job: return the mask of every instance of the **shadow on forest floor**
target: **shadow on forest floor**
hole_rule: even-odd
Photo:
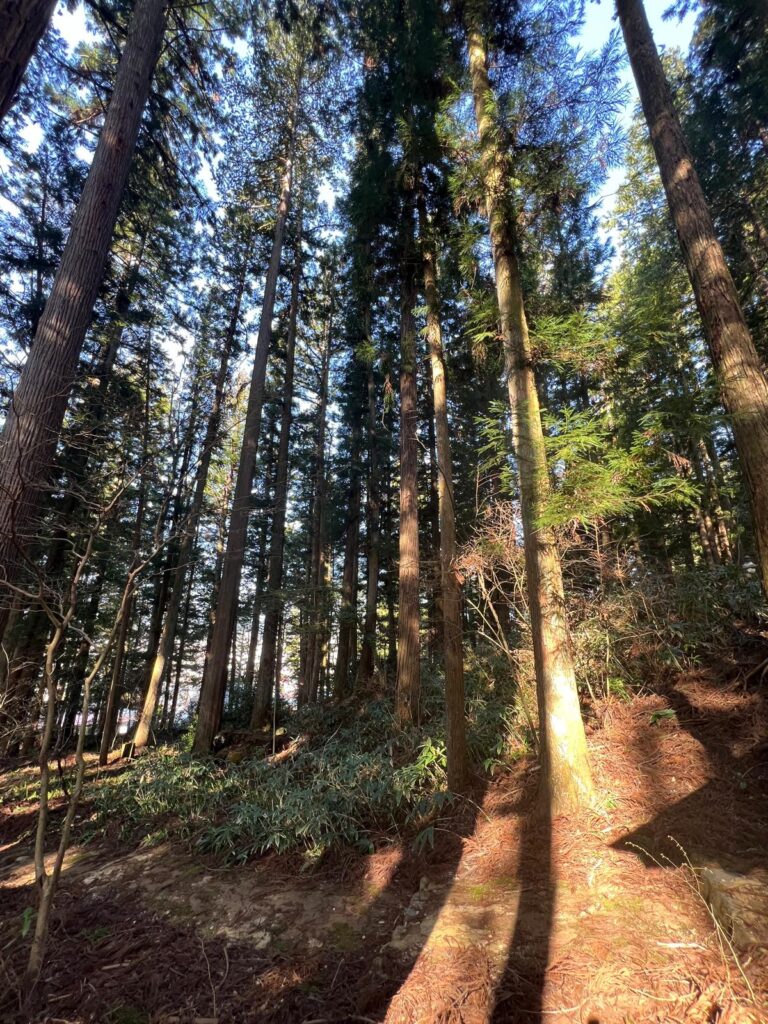
[[[537,1021],[618,1024],[627,1020],[756,1023],[766,1017],[755,1002],[768,1001],[768,953],[757,946],[744,961],[751,994],[717,932],[681,855],[743,873],[763,869],[768,847],[768,807],[766,803],[768,712],[765,698],[699,674],[681,677],[655,695],[598,706],[599,727],[591,736],[591,755],[604,809],[580,822],[531,816],[538,770],[530,761],[518,763],[438,825],[436,848],[426,856],[395,844],[367,857],[345,854],[312,875],[299,873],[299,860],[273,857],[241,867],[229,867],[171,845],[129,852],[94,846],[64,874],[41,993],[41,1019],[112,1024],[182,1024],[201,1017],[224,1024],[385,1021],[389,1024],[481,1024]],[[10,982],[23,964],[22,914],[33,898],[28,860],[6,865],[3,898],[3,969]]]

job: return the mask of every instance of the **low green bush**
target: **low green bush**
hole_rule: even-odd
[[[95,793],[97,830],[105,828],[108,821],[119,822],[124,836],[150,841],[169,832],[205,850],[238,862],[269,852],[301,851],[312,859],[335,847],[346,846],[371,851],[377,836],[412,834],[416,839],[455,798],[446,788],[441,680],[424,672],[424,728],[402,731],[395,728],[390,701],[379,699],[361,706],[304,708],[290,723],[291,733],[306,735],[307,744],[281,763],[253,760],[234,765],[208,758],[194,759],[184,750],[162,750],[146,755],[119,776],[103,779]],[[486,767],[500,762],[521,748],[502,689],[476,694],[472,672],[468,673],[469,746],[476,761]]]

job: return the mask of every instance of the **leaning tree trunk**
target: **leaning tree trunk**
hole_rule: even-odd
[[[114,320],[107,330],[105,348],[88,375],[94,386],[89,387],[85,423],[68,447],[67,489],[57,515],[58,522],[47,550],[45,565],[46,587],[55,591],[72,551],[71,530],[83,498],[81,489],[88,479],[89,467],[95,452],[100,451],[106,428],[107,394],[125,328],[125,319]],[[13,686],[10,691],[18,703],[32,711],[31,722],[37,722],[39,711],[37,703],[27,699],[45,657],[45,650],[51,634],[49,618],[42,606],[33,607],[28,612],[24,624],[25,645],[20,675],[16,670],[10,679]],[[130,301],[137,283],[148,232],[144,230],[140,239],[139,252],[120,284],[120,290]],[[13,715],[12,701],[5,701],[0,717],[0,736],[5,732],[4,725],[9,715]]]
[[[761,361],[745,321],[734,283],[726,263],[674,104],[672,96],[641,0],[616,0],[617,11],[668,202],[706,336],[724,406],[731,419],[736,444],[749,495],[763,590],[768,594],[768,398],[768,386]]]
[[[145,105],[163,37],[166,17],[166,0],[137,0],[102,131],[49,297],[37,328],[30,353],[11,401],[0,444],[0,564],[9,583],[16,582],[34,523],[35,513],[52,461],[84,340],[101,280]],[[7,621],[7,602],[0,603],[0,637]]]
[[[291,142],[283,174],[270,263],[266,277],[259,329],[240,457],[231,509],[228,533],[209,652],[206,660],[200,694],[199,717],[193,749],[197,753],[209,753],[216,732],[220,724],[224,701],[228,657],[235,623],[243,562],[245,555],[253,478],[260,435],[268,356],[276,291],[282,253],[284,231],[290,206],[293,170],[293,142]]]
[[[159,644],[152,665],[148,684],[134,737],[135,746],[142,749],[148,741],[157,705],[163,676],[172,654],[197,525],[202,510],[211,459],[218,440],[225,388],[228,379],[229,363],[236,336],[245,284],[245,265],[243,265],[236,286],[233,308],[221,349],[221,355],[215,383],[213,400],[195,476],[195,485],[191,505],[184,523],[172,587]]]
[[[275,499],[271,533],[267,587],[266,607],[256,691],[251,715],[251,728],[255,729],[263,725],[275,688],[277,644],[282,607],[282,585],[289,475],[289,455],[292,424],[296,338],[300,283],[302,267],[301,252],[302,232],[300,216],[297,234],[297,252],[292,280],[280,430],[275,481]]]
[[[47,27],[56,4],[56,0],[6,0],[0,7],[0,123],[4,118],[13,103],[28,65]]]
[[[465,7],[473,98],[480,143],[486,209],[492,248],[519,481],[528,592],[537,682],[543,805],[554,815],[578,809],[591,802],[593,792],[583,724],[581,717],[566,612],[560,561],[553,531],[538,524],[551,493],[542,426],[516,248],[514,214],[506,198],[511,177],[495,121],[494,100],[487,69],[487,58],[480,3]]]
[[[424,198],[419,198],[419,228],[422,256],[427,325],[426,335],[431,368],[438,478],[437,483],[438,498],[444,670],[445,674],[447,775],[449,788],[456,793],[466,786],[467,774],[461,597],[459,579],[455,565],[456,551],[456,533],[450,433],[447,405],[445,362],[442,341],[439,294],[437,284],[435,250],[430,235]]]
[[[396,717],[401,725],[417,722],[419,717],[420,684],[419,587],[419,547],[417,459],[418,448],[417,427],[417,336],[414,315],[417,295],[413,238],[413,199],[405,204],[404,246],[401,264],[403,278],[400,317],[400,497],[398,646],[397,651]]]

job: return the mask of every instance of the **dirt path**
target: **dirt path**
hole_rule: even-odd
[[[590,745],[604,806],[586,822],[546,821],[529,813],[536,771],[527,763],[492,783],[451,820],[441,822],[435,850],[423,856],[394,845],[366,858],[349,856],[319,873],[301,875],[295,862],[274,858],[241,867],[224,867],[171,845],[127,852],[96,848],[73,852],[64,875],[49,959],[41,986],[40,1022],[119,1024],[251,1024],[365,1021],[410,1024],[553,1021],[599,1024],[669,1022],[757,1024],[768,1019],[768,804],[766,800],[768,716],[764,699],[700,676],[680,681],[657,696],[604,705]],[[2,964],[10,982],[23,961],[18,922],[31,897],[30,863],[17,848],[4,870]],[[29,1021],[7,1004],[4,1020]]]

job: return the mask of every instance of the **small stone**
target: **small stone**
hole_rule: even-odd
[[[261,931],[253,933],[250,939],[257,950],[263,950],[270,944],[272,937],[269,931]]]

